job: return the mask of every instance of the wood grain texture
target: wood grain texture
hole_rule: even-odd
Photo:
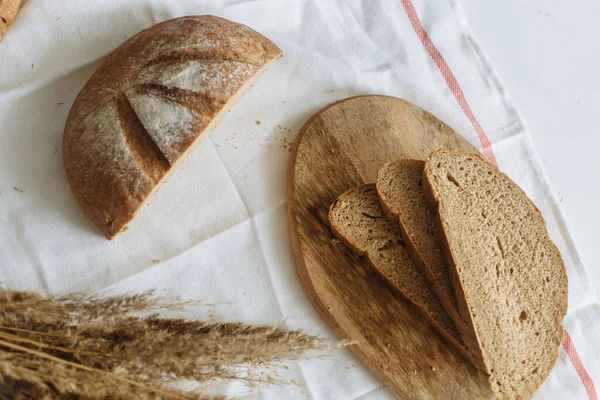
[[[403,157],[425,159],[430,152],[441,147],[460,147],[475,150],[467,141],[435,117],[416,106],[397,98],[382,96],[357,96],[332,104],[311,117],[301,130],[294,144],[288,172],[288,212],[293,250],[300,278],[312,302],[341,339],[350,339],[356,341],[350,348],[375,375],[400,399],[479,399],[492,398],[486,378],[441,340],[427,320],[375,275],[365,259],[355,257],[341,244],[334,240],[327,219],[329,207],[340,194],[350,188],[375,181],[379,168],[386,162]]]

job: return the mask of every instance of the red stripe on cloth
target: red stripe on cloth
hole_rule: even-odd
[[[416,33],[425,48],[439,69],[448,86],[456,99],[459,105],[471,123],[475,130],[481,144],[483,153],[490,162],[496,166],[498,166],[488,138],[470,107],[456,78],[445,61],[441,54],[435,46],[423,26],[416,12],[411,0],[400,0]]]
[[[575,370],[583,384],[589,399],[590,400],[597,400],[597,395],[595,387],[593,382],[591,378],[587,372],[581,361],[568,332],[563,327],[564,334],[563,347],[566,353],[574,367]]]
[[[473,126],[477,134],[481,144],[483,152],[490,162],[497,166],[496,160],[488,138],[469,105],[460,86],[456,78],[440,53],[425,30],[416,12],[411,0],[400,0],[409,19],[416,33],[426,50],[430,55],[437,66],[459,105]],[[598,400],[594,384],[582,363],[571,339],[567,331],[563,327],[564,334],[563,346],[570,360],[583,384],[587,394],[590,400]]]

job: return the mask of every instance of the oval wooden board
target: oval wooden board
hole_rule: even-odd
[[[462,359],[454,350],[447,347],[429,325],[428,321],[378,279],[365,260],[355,257],[333,238],[327,219],[329,207],[338,195],[350,188],[375,181],[377,172],[385,162],[400,158],[425,159],[431,151],[441,147],[462,147],[475,150],[467,141],[431,114],[401,99],[383,96],[359,96],[340,101],[321,110],[307,121],[295,141],[288,173],[288,212],[293,250],[300,277],[311,300],[339,337],[356,341],[350,348],[375,375],[399,398],[424,399],[479,399],[491,397],[484,377]]]

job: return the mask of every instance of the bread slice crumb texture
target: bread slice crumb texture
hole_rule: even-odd
[[[342,194],[331,207],[329,214],[329,221],[335,236],[344,243],[356,254],[360,256],[365,255],[378,273],[433,321],[434,325],[444,337],[465,354],[465,346],[457,330],[423,276],[412,260],[398,230],[386,219],[380,206],[375,184],[368,184],[350,190]]]
[[[458,324],[459,320],[452,281],[439,242],[434,222],[434,214],[428,206],[423,195],[422,178],[425,162],[420,160],[402,159],[385,164],[379,171],[377,181],[377,190],[380,201],[385,214],[393,223],[399,224],[403,237],[415,262],[419,267],[446,309],[451,318]]]
[[[505,399],[523,398],[535,392],[549,374],[558,356],[558,349],[563,337],[561,324],[567,310],[567,278],[565,268],[559,251],[549,238],[544,221],[538,209],[517,185],[480,156],[460,149],[440,149],[431,154],[426,163],[423,176],[424,191],[427,198],[438,209],[440,236],[454,283],[460,313],[468,315],[477,341],[483,361],[489,374],[492,389],[497,397]]]

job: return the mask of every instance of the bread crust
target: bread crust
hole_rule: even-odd
[[[66,124],[63,139],[63,162],[71,189],[84,214],[110,239],[122,231],[151,194],[155,192],[175,166],[213,128],[227,109],[260,75],[274,61],[282,56],[281,50],[269,40],[246,26],[214,16],[188,16],[159,23],[135,35],[106,57],[85,85],[72,106]]]
[[[0,43],[13,22],[17,15],[21,4],[21,0],[2,0],[0,3]]]

